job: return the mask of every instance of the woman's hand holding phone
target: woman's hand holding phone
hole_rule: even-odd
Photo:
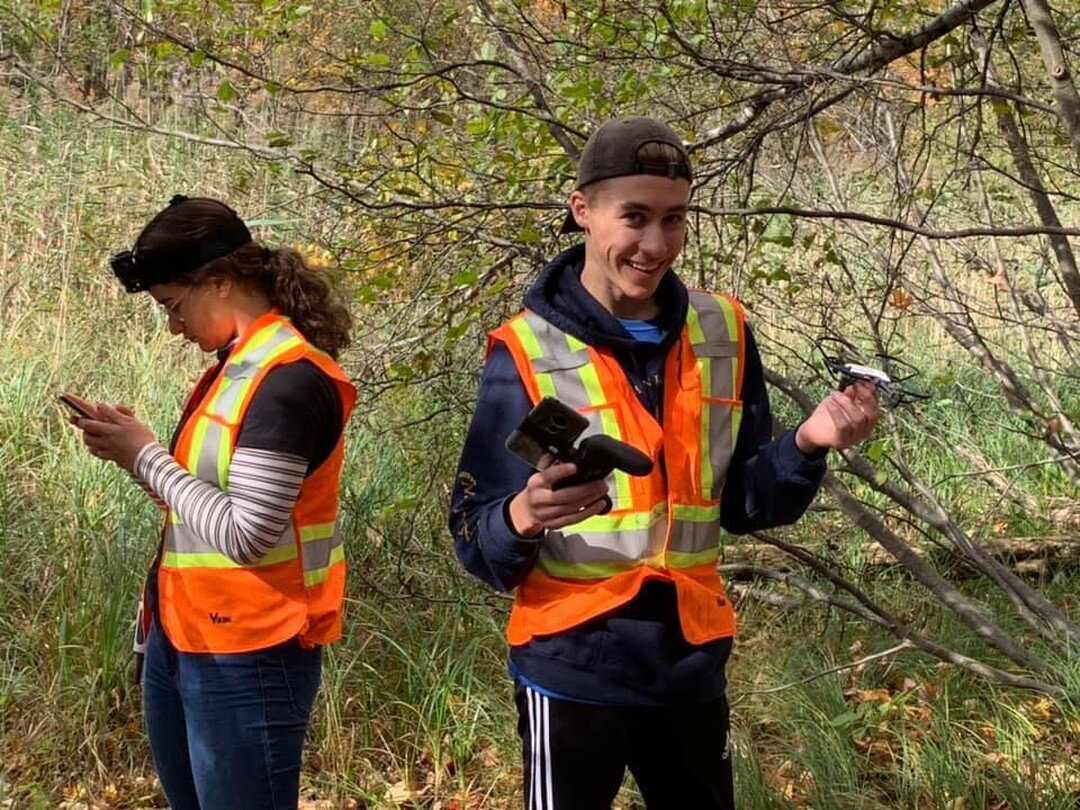
[[[95,408],[91,403],[84,399],[75,395],[64,392],[57,394],[58,401],[68,409],[72,414],[71,420],[73,424],[77,424],[80,419],[96,419],[98,418]]]
[[[59,400],[75,413],[70,421],[83,431],[83,442],[96,457],[115,462],[129,472],[133,472],[135,461],[142,449],[157,440],[150,429],[134,418],[133,412],[125,406],[115,406],[102,403],[94,404],[69,394],[61,394]]]
[[[92,403],[85,399],[69,393],[62,392],[57,395],[57,400],[71,412],[71,423],[76,424],[81,419],[101,420],[98,410],[102,405]],[[130,417],[134,417],[133,411],[128,407],[121,405],[110,406],[121,414]]]

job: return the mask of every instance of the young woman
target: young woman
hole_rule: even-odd
[[[91,406],[96,418],[73,418],[92,454],[126,468],[166,509],[159,549],[146,582],[140,626],[145,638],[144,714],[154,760],[167,798],[173,808],[296,808],[302,746],[321,672],[321,647],[340,637],[345,569],[337,518],[344,426],[355,402],[355,390],[334,358],[347,342],[351,319],[325,278],[307,267],[295,251],[261,247],[232,208],[214,199],[178,196],[140,232],[133,249],[113,257],[112,268],[128,292],[148,292],[166,312],[169,329],[217,357],[190,394],[167,448],[125,407],[103,404]]]

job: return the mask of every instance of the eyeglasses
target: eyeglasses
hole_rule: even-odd
[[[155,301],[165,315],[167,319],[174,319],[181,323],[185,321],[184,317],[180,315],[178,311],[183,302],[194,288],[189,286],[167,304],[157,301]]]

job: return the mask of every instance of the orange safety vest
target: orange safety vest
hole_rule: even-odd
[[[735,616],[716,568],[720,537],[720,495],[741,423],[741,388],[744,363],[743,310],[737,300],[717,294],[691,290],[686,324],[665,358],[662,421],[658,422],[641,404],[617,359],[608,349],[589,346],[527,310],[490,333],[489,349],[498,340],[508,347],[532,403],[551,395],[577,410],[591,422],[584,434],[604,433],[647,452],[656,465],[649,476],[633,477],[616,470],[607,480],[613,507],[609,514],[590,517],[563,530],[545,532],[535,566],[517,588],[506,634],[511,645],[525,644],[533,637],[558,633],[602,615],[632,600],[646,580],[659,579],[675,583],[682,634],[690,643],[699,644],[735,634]]]
[[[306,647],[332,642],[340,637],[345,571],[342,538],[338,529],[338,491],[344,445],[342,436],[330,456],[304,480],[288,526],[273,548],[252,565],[236,564],[195,533],[171,510],[166,513],[159,578],[159,616],[164,631],[174,647],[185,652],[237,653],[266,648],[295,637]],[[331,378],[342,401],[344,426],[356,400],[356,390],[334,359],[309,344],[288,319],[273,311],[258,318],[232,348],[216,378],[198,403],[189,402],[185,411],[194,406],[177,439],[174,458],[191,473],[225,491],[235,444],[246,411],[266,373],[285,364],[307,359]]]

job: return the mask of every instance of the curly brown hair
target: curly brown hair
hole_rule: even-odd
[[[329,275],[307,265],[300,254],[289,248],[272,249],[252,241],[208,263],[170,279],[173,283],[193,285],[213,279],[228,279],[264,295],[283,315],[287,316],[310,343],[335,358],[349,344],[352,317]],[[237,217],[236,213],[224,203],[211,198],[188,198],[170,205],[155,218],[138,237],[134,252],[140,258],[182,251],[193,243],[218,233]]]

